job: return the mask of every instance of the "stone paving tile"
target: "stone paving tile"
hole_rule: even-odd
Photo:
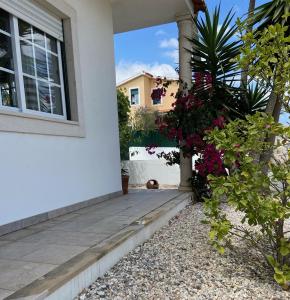
[[[0,300],[3,294],[8,290],[15,291],[30,283],[53,269],[58,265],[63,263],[82,252],[88,248],[96,245],[118,232],[141,217],[162,205],[179,193],[172,191],[148,191],[146,190],[140,191],[135,190],[128,195],[105,201],[89,207],[50,220],[4,236],[0,238]]]
[[[3,300],[4,299],[13,293],[13,291],[8,290],[0,289],[0,300]]]
[[[4,260],[0,259],[0,289],[6,289],[10,290],[15,291],[25,286],[40,277],[52,270],[57,266],[55,265],[34,263],[19,261]]]
[[[57,217],[52,219],[53,222],[62,222],[69,221],[74,219],[80,215],[79,213],[68,213],[70,214],[66,214],[62,216]]]
[[[31,253],[22,257],[22,260],[25,261],[39,263],[52,264],[56,264],[58,265],[63,263],[69,260],[80,253],[83,252],[89,248],[87,247],[74,246],[54,245],[47,245],[38,250]]]
[[[51,221],[53,220],[44,222],[34,225],[30,226],[29,229],[32,229],[37,231],[40,230],[45,230],[62,223],[63,222]]]
[[[47,229],[50,231],[57,231],[74,232],[82,232],[82,228],[85,228],[91,224],[92,224],[92,221],[90,220],[86,220],[84,217],[83,220],[74,221],[70,222],[66,222],[59,224],[56,225],[49,228]]]
[[[6,244],[11,243],[11,241],[0,240],[0,247],[4,245],[8,245]]]
[[[104,238],[105,234],[100,234],[100,235],[93,233],[62,231],[54,231],[46,230],[41,232],[40,232],[20,240],[21,242],[30,243],[38,243],[42,245],[46,245],[50,244],[79,246],[88,247],[93,245]]]
[[[27,228],[29,229],[24,229],[8,234],[4,235],[0,237],[0,242],[1,240],[8,241],[16,241],[21,239],[32,235],[42,230],[38,229],[31,229]]]
[[[31,243],[15,242],[11,242],[0,247],[0,259],[6,259],[13,260],[13,259],[17,260],[21,260],[24,256],[33,252],[42,248],[41,247],[38,243]]]

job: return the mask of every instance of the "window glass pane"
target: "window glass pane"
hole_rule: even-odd
[[[55,86],[51,86],[52,101],[53,109],[53,113],[59,115],[63,115],[62,99],[61,96],[61,90],[60,88]]]
[[[23,71],[24,73],[35,76],[34,58],[33,55],[33,46],[30,44],[22,40],[20,44],[21,48],[22,65]]]
[[[10,33],[10,26],[9,17],[9,13],[8,13],[5,11],[1,9],[0,10],[0,29],[2,30]]]
[[[46,35],[47,41],[47,49],[51,51],[52,52],[57,53],[57,40],[49,35],[48,34]]]
[[[44,32],[41,31],[33,27],[33,42],[38,45],[44,48],[45,48],[45,41]]]
[[[0,85],[1,91],[2,105],[12,107],[17,107],[17,101],[15,83],[15,79],[13,74],[10,74],[6,72],[0,71]]]
[[[60,84],[59,68],[58,63],[58,57],[50,53],[48,53],[48,59],[49,69],[50,81]]]
[[[42,112],[52,113],[51,112],[51,105],[50,96],[49,87],[48,83],[40,81],[38,81],[38,87],[40,104],[40,108]]]
[[[11,45],[11,38],[5,35],[0,33],[0,67],[13,70],[13,59]]]
[[[32,26],[25,22],[21,20],[18,21],[19,25],[19,33],[20,37],[22,37],[31,41],[32,41]]]
[[[134,105],[139,104],[139,90],[137,89],[131,89],[131,104]]]
[[[157,105],[161,104],[161,99],[155,98],[157,99],[153,99],[153,105]]]
[[[29,109],[38,111],[39,110],[38,107],[37,95],[36,88],[36,81],[33,79],[29,79],[31,78],[24,77],[24,84],[26,100],[26,107]]]
[[[47,63],[46,58],[46,52],[43,50],[37,47],[34,47],[35,51],[36,64],[37,76],[37,77],[45,79],[48,79]]]

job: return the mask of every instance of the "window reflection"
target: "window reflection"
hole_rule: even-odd
[[[5,12],[4,10],[0,9],[0,29],[6,32],[10,33],[10,26],[9,13]]]
[[[38,111],[39,110],[37,96],[36,86],[36,82],[35,80],[30,78],[24,77],[24,84],[26,100],[26,107],[29,109]]]
[[[27,40],[32,41],[32,26],[25,22],[21,20],[19,20],[19,33],[20,37],[27,39]]]
[[[20,46],[21,44],[21,48],[22,64],[23,72],[30,75],[35,75],[34,59],[33,52],[33,46],[30,44],[24,41],[21,41]]]
[[[38,81],[38,87],[40,104],[40,108],[42,112],[51,113],[51,101],[50,96],[49,87],[48,83],[42,82],[43,81]]]
[[[62,99],[61,96],[61,90],[60,88],[55,86],[51,86],[52,101],[53,109],[53,113],[59,115],[63,115]]]
[[[13,107],[17,107],[17,101],[15,83],[15,78],[13,74],[10,74],[6,72],[0,71],[0,85],[1,93],[2,105],[5,106]]]
[[[13,59],[11,45],[11,38],[5,35],[0,33],[0,67],[2,67],[8,69],[13,70]]]
[[[39,78],[48,79],[48,74],[46,56],[46,52],[43,50],[37,47],[33,47],[35,48],[36,67],[37,73],[37,77]]]
[[[58,63],[58,57],[50,53],[48,53],[48,61],[49,69],[50,81],[55,83],[60,84],[59,68]]]

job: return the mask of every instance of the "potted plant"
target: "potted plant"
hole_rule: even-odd
[[[122,187],[123,193],[124,195],[128,194],[129,186],[129,176],[130,178],[129,174],[128,169],[124,168],[121,169],[122,183]]]

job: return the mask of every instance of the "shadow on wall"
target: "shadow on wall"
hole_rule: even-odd
[[[149,179],[156,179],[160,185],[178,185],[180,180],[180,171],[178,165],[174,166],[167,166],[165,160],[150,160],[152,161],[144,160],[138,160],[134,161],[126,161],[125,165],[129,171],[130,179],[129,184],[134,185],[145,185]]]

